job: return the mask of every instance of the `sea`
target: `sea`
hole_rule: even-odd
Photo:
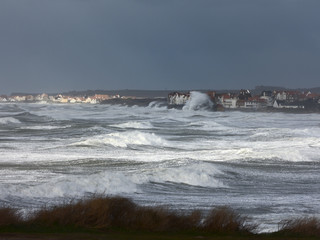
[[[25,212],[47,206],[56,205],[97,195],[120,196],[129,198],[139,205],[150,206],[163,206],[176,211],[187,212],[196,209],[206,212],[217,206],[227,206],[248,217],[249,221],[259,223],[259,231],[264,232],[277,231],[282,220],[306,216],[320,217],[320,114],[303,114],[272,112],[213,111],[203,106],[203,97],[193,98],[182,108],[169,107],[164,100],[156,100],[143,104],[90,104],[16,103],[0,103],[0,207],[13,207]]]

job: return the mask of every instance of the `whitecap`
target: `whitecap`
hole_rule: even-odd
[[[7,124],[18,124],[22,123],[17,119],[12,117],[2,117],[4,118],[0,118],[0,124],[6,125]]]
[[[53,126],[49,125],[47,126],[31,126],[21,127],[21,129],[32,130],[47,130],[62,129],[71,127],[71,125],[61,126]]]
[[[149,182],[165,183],[168,182],[188,185],[192,186],[205,187],[215,188],[222,187],[228,187],[221,182],[222,181],[217,180],[216,176],[223,173],[212,164],[202,163],[195,164],[187,165],[177,167],[177,166],[169,168],[167,167],[152,169],[147,172],[135,176],[135,182],[139,183],[148,181]]]
[[[133,121],[129,121],[131,122],[127,122],[119,124],[112,125],[110,126],[120,128],[127,129],[152,129],[153,127],[153,125],[149,122],[143,122]]]
[[[30,185],[24,188],[23,185],[11,185],[6,188],[0,189],[1,196],[9,196],[7,195],[35,198],[39,198],[76,197],[82,197],[86,194],[93,194],[97,193],[106,194],[114,194],[133,193],[139,191],[136,184],[128,177],[124,174],[120,172],[101,172],[101,173],[83,176],[78,176],[72,175],[61,177],[55,177],[47,182],[36,185]]]
[[[153,101],[149,103],[148,108],[156,109],[161,110],[166,110],[168,109],[166,105],[164,105],[164,102],[154,101]]]
[[[138,131],[133,131],[129,132],[118,132],[107,134],[97,136],[89,138],[83,141],[77,142],[70,145],[73,146],[95,146],[97,147],[105,145],[110,145],[116,147],[126,148],[130,145],[143,145],[156,146],[160,146],[164,147],[168,145],[167,141],[159,136],[153,133],[146,133]]]

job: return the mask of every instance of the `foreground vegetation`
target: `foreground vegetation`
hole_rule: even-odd
[[[267,234],[255,234],[257,226],[249,223],[247,217],[240,215],[230,208],[226,207],[213,208],[206,216],[197,210],[186,214],[178,213],[162,207],[147,207],[139,206],[128,199],[119,197],[94,197],[94,198],[73,202],[59,206],[44,208],[38,211],[31,213],[26,217],[22,217],[18,210],[10,208],[0,208],[0,238],[13,239],[92,239],[193,239],[197,238],[208,239],[319,239],[320,235],[320,220],[316,218],[302,218],[284,221],[280,223],[280,227],[278,232]]]

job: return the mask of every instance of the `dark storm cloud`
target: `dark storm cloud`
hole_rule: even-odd
[[[306,0],[219,0],[157,0],[109,0],[1,0],[0,5],[0,93],[7,93],[12,91],[47,92],[88,89],[192,89],[209,88],[213,89],[230,88],[251,88],[257,85],[274,85],[290,87],[307,87],[318,86],[320,71],[320,20],[319,13],[320,1]]]

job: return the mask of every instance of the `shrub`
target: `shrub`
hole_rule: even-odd
[[[288,220],[287,220],[280,222],[281,227],[280,228],[280,232],[297,234],[301,234],[311,236],[320,236],[320,221],[318,218],[312,217],[301,217],[303,218],[299,218]]]
[[[50,226],[68,226],[101,229],[121,228],[135,230],[158,231],[192,231],[223,232],[250,232],[253,228],[246,223],[246,218],[234,212],[232,209],[225,207],[213,209],[204,220],[200,211],[194,211],[188,214],[177,213],[171,210],[161,207],[148,207],[138,206],[129,199],[120,197],[95,197],[93,198],[50,208],[44,208],[36,212],[28,219],[28,223],[32,224]]]
[[[205,219],[203,225],[204,230],[212,232],[250,232],[257,228],[257,226],[248,224],[247,222],[247,218],[235,212],[235,211],[228,207],[219,207],[212,210],[211,211]]]
[[[4,226],[13,225],[19,224],[22,220],[20,214],[19,215],[16,209],[8,208],[0,208],[0,226]]]
[[[133,202],[128,199],[118,197],[110,198],[96,197],[94,198],[80,201],[76,203],[71,203],[60,206],[56,206],[51,208],[44,208],[35,213],[28,222],[43,225],[70,225],[78,227],[97,228],[108,228],[114,226],[127,225],[130,218],[129,216],[134,210],[136,206]]]

